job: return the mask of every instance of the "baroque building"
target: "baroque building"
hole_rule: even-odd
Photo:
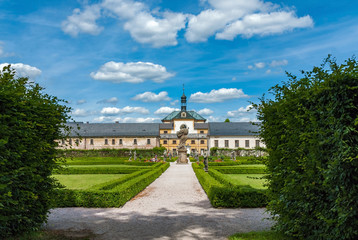
[[[208,150],[213,147],[233,149],[241,148],[252,149],[259,147],[265,147],[257,136],[258,126],[248,122],[206,122],[206,119],[196,112],[187,110],[187,101],[183,89],[183,94],[181,98],[181,111],[174,111],[162,119],[162,123],[82,123],[66,123],[71,129],[68,140],[60,143],[60,147],[64,148],[81,149],[119,149],[123,148],[134,149],[149,149],[162,146],[166,148],[169,152],[176,152],[178,147],[179,141],[176,133],[179,131],[181,125],[185,124],[189,131],[188,138],[186,142],[187,153],[192,153],[197,152],[202,154],[204,150]]]

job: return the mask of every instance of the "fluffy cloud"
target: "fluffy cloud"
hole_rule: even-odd
[[[214,113],[215,112],[210,109],[206,108],[205,108],[200,110],[197,112],[201,115],[206,116],[210,115]]]
[[[284,66],[288,64],[288,62],[285,58],[284,60],[274,60],[269,64],[271,67],[275,67]]]
[[[293,11],[288,11],[285,9],[279,9],[279,6],[271,3],[258,0],[253,0],[249,1],[245,0],[208,0],[208,3],[213,7],[203,11],[198,15],[190,18],[185,36],[189,42],[202,42],[207,40],[210,36],[215,35],[216,39],[232,40],[239,35],[248,38],[254,35],[264,35],[281,33],[296,28],[304,28],[313,26],[313,22],[310,16],[298,18]]]
[[[175,105],[180,102],[178,101],[180,100],[175,100],[172,102],[170,102],[170,105],[174,106]]]
[[[106,63],[96,72],[92,72],[90,75],[93,79],[97,80],[108,81],[115,83],[129,82],[130,83],[139,83],[143,82],[147,80],[151,80],[157,83],[163,82],[167,79],[174,76],[174,74],[167,72],[166,68],[160,65],[148,62],[128,62],[130,63],[115,62],[111,61]]]
[[[91,112],[88,111],[84,109],[74,109],[76,110],[72,111],[72,116],[77,117],[85,117],[91,115]]]
[[[181,110],[177,108],[166,107],[162,107],[160,108],[154,112],[154,114],[159,115],[169,114],[173,112],[173,111],[177,111]]]
[[[84,10],[82,12],[81,10],[77,8],[73,10],[73,14],[71,16],[67,17],[67,20],[63,21],[62,24],[62,29],[65,33],[70,34],[70,35],[75,37],[76,36],[81,32],[90,34],[95,35],[99,34],[102,30],[103,28],[98,26],[95,21],[101,17],[101,6],[97,4],[94,5],[86,6]]]
[[[151,117],[145,118],[136,118],[130,117],[122,118],[106,116],[101,116],[94,119],[94,122],[109,122],[107,123],[113,122],[130,123],[151,123],[158,122],[161,120],[158,118],[149,118]]]
[[[86,103],[87,101],[83,99],[79,100],[75,103],[78,105],[80,105]]]
[[[28,78],[33,79],[35,78],[41,74],[41,70],[35,67],[33,67],[29,65],[21,63],[14,63],[16,64],[11,64],[11,68],[15,70],[18,77],[30,77]],[[0,64],[0,70],[4,69],[2,68],[9,65],[9,63],[4,63]]]
[[[202,103],[207,103],[222,102],[227,100],[240,98],[244,98],[248,97],[242,90],[242,89],[231,88],[229,89],[224,88],[217,90],[213,90],[208,93],[206,93],[198,92],[191,95],[189,101],[193,102]]]
[[[101,114],[106,115],[116,115],[123,114],[136,113],[145,114],[149,114],[149,110],[143,107],[133,107],[127,106],[123,108],[109,107],[104,108],[101,110]]]
[[[252,109],[252,105],[249,105],[245,107],[240,107],[239,109],[231,111],[228,111],[227,114],[228,117],[233,117],[244,116],[248,114],[252,114],[256,112],[255,109]]]
[[[139,94],[132,98],[132,100],[138,100],[144,102],[154,102],[165,101],[169,101],[172,99],[168,97],[168,93],[165,91],[163,91],[158,94],[156,94],[152,92],[145,92],[141,94]]]
[[[112,97],[112,98],[100,100],[101,101],[97,101],[97,104],[106,104],[104,103],[116,104],[118,102],[118,98],[116,97]]]

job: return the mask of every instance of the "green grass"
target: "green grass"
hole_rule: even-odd
[[[74,157],[72,158],[66,158],[66,162],[68,163],[81,162],[105,162],[114,163],[129,160],[129,157]]]
[[[255,178],[260,178],[264,176],[264,174],[226,174],[224,175],[230,178],[228,179],[237,185],[249,185],[254,188],[259,189],[266,189],[268,188],[263,186],[266,181],[265,179],[257,179]]]
[[[72,175],[53,175],[54,178],[58,179],[61,184],[65,186],[69,189],[88,189],[92,186],[112,180],[121,178],[127,175],[128,174],[74,174]]]
[[[278,233],[271,231],[263,231],[261,232],[256,232],[242,233],[238,233],[233,235],[229,237],[229,240],[290,240],[291,238],[285,236],[279,233]]]

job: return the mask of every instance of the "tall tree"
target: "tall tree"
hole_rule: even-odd
[[[69,118],[70,109],[64,105],[61,99],[43,93],[43,88],[23,77],[17,78],[11,67],[7,65],[0,73],[0,213],[0,239],[8,236],[26,232],[40,227],[46,219],[51,205],[51,198],[57,183],[51,176],[53,169],[57,167],[58,153],[56,149],[58,145],[57,140],[65,138],[63,130],[67,128],[63,125]]]
[[[261,99],[261,103],[254,106],[258,111],[258,118],[261,122],[260,127],[260,134],[266,145],[269,154],[267,162],[269,184],[268,189],[270,200],[268,208],[276,220],[276,229],[288,235],[297,237],[301,239],[358,239],[358,109],[358,64],[355,58],[349,59],[343,64],[339,65],[329,56],[321,67],[314,67],[312,71],[302,71],[303,77],[300,79],[288,73],[289,80],[282,85],[276,85],[271,90],[275,99]]]

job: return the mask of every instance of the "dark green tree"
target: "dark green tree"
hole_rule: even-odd
[[[43,93],[43,88],[23,77],[17,78],[13,70],[8,66],[0,70],[0,235],[1,239],[14,235],[37,229],[46,221],[48,211],[51,206],[51,201],[57,182],[51,178],[52,171],[57,167],[58,153],[56,149],[58,145],[57,141],[64,138],[65,123],[69,118],[68,114],[70,109],[63,105],[61,100]]]
[[[302,71],[303,77],[300,79],[288,73],[289,80],[281,85],[277,85],[272,88],[273,99],[262,98],[260,104],[254,106],[258,111],[258,118],[261,122],[260,127],[260,135],[266,144],[269,155],[267,161],[269,185],[268,190],[270,201],[268,208],[277,222],[276,229],[288,235],[297,237],[301,239],[358,239],[358,71],[358,64],[355,58],[346,60],[344,64],[339,65],[329,56],[320,67],[314,67],[312,71]]]
[[[230,122],[229,118],[226,118],[224,122]]]

